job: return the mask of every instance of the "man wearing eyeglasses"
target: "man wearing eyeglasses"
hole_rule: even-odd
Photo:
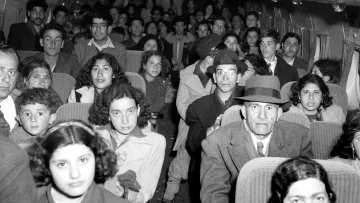
[[[197,195],[197,199],[200,200],[200,170],[201,154],[202,150],[201,143],[209,134],[220,127],[223,114],[227,109],[233,105],[240,104],[239,100],[233,100],[233,96],[242,96],[241,94],[244,87],[236,86],[242,74],[248,69],[245,63],[239,61],[237,54],[231,50],[225,49],[216,54],[211,72],[213,73],[213,79],[216,84],[217,88],[214,93],[211,94],[198,99],[189,106],[186,113],[186,122],[190,127],[186,144],[186,148],[190,155],[192,160],[189,172],[191,182],[189,186],[193,187],[190,191]]]
[[[40,31],[43,26],[45,22],[45,13],[49,5],[43,0],[31,0],[26,3],[26,8],[28,20],[26,23],[20,23],[12,24],[8,35],[8,39],[7,43],[13,48],[17,50],[37,51],[41,51],[42,49],[39,42],[39,38]]]
[[[125,72],[127,66],[126,55],[126,50],[125,46],[112,40],[108,35],[112,29],[112,18],[109,13],[101,10],[98,11],[95,11],[92,17],[92,23],[91,28],[92,38],[84,44],[83,43],[79,43],[74,46],[74,51],[77,56],[78,60],[82,67],[87,63],[89,59],[90,59],[97,54],[101,52],[111,54],[115,57]]]

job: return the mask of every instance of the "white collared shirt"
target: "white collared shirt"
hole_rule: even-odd
[[[109,36],[108,35],[106,43],[104,45],[100,46],[94,41],[94,38],[91,39],[87,45],[90,46],[94,45],[99,51],[102,51],[102,49],[110,47],[111,48],[115,48],[115,47],[111,40]]]
[[[264,59],[268,65],[269,63],[270,65],[270,67],[269,67],[272,72],[272,75],[274,75],[277,62],[277,58],[275,55],[274,61],[270,62],[264,58]]]
[[[14,101],[10,95],[7,98],[0,103],[1,108],[0,109],[3,114],[6,121],[9,125],[10,127],[10,131],[12,131],[16,124],[16,119],[15,121],[16,115],[16,109]]]
[[[266,138],[261,140],[257,138],[251,130],[250,130],[248,125],[247,124],[246,120],[242,121],[244,122],[245,128],[249,133],[251,137],[253,144],[255,148],[255,151],[257,151],[257,144],[258,142],[262,142],[264,147],[263,148],[262,152],[266,157],[268,154],[268,149],[271,138],[273,133],[271,132]]]
[[[291,65],[289,66],[293,66],[295,59],[295,57],[294,60],[293,60],[287,64]]]

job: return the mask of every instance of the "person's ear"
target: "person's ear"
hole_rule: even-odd
[[[107,34],[110,34],[112,32],[113,26],[111,25],[108,26]]]
[[[216,74],[217,73],[213,73],[213,77],[215,85],[217,83]]]
[[[280,106],[278,109],[278,115],[277,119],[278,121],[283,112],[283,110]]]
[[[43,39],[41,38],[38,40],[40,41],[40,45],[43,47],[44,46],[43,41]]]
[[[61,47],[62,49],[64,45],[64,40],[62,40]]]
[[[31,15],[31,11],[28,11],[27,14],[28,20],[29,20]]]
[[[240,106],[240,110],[245,120],[247,118],[246,111],[246,105],[244,102],[244,104]]]
[[[237,79],[236,83],[239,84],[240,80],[241,80],[242,74],[240,73],[237,74]]]
[[[280,43],[277,43],[276,46],[276,50],[279,50],[280,46]]]
[[[56,111],[55,113],[51,114],[50,117],[49,123],[50,125],[54,123],[57,117]]]
[[[22,123],[19,115],[15,115],[17,116],[15,117],[17,121],[21,126],[22,124]]]
[[[323,76],[323,80],[326,84],[327,83],[330,81],[330,76]]]

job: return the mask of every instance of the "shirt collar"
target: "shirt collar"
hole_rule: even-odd
[[[94,40],[94,38],[91,38],[91,39],[87,45],[90,46],[94,45],[95,46],[100,50],[104,49],[105,48],[115,48],[115,47],[112,41],[108,35],[106,43],[102,46],[97,45]]]
[[[270,62],[266,59],[265,58],[263,59],[267,62],[266,63],[271,65],[276,64],[277,60],[277,58],[275,55],[274,61]]]

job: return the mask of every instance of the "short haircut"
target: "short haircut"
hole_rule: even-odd
[[[110,6],[108,10],[110,11],[112,9],[116,9],[119,14],[120,14],[120,8],[116,6],[111,6],[111,8]]]
[[[99,184],[103,183],[108,179],[116,175],[117,168],[117,155],[110,149],[108,149],[107,145],[103,138],[96,133],[91,126],[82,121],[71,120],[69,121],[56,124],[47,130],[44,136],[39,137],[36,143],[34,144],[27,150],[30,158],[30,169],[37,187],[45,186],[51,184],[53,180],[49,167],[50,160],[57,149],[62,147],[74,144],[82,144],[89,148],[93,152],[95,161],[95,169],[94,182]]]
[[[236,33],[232,31],[228,31],[230,32],[226,32],[225,34],[222,38],[222,42],[225,42],[228,37],[233,37],[237,39],[240,44],[239,38],[238,40],[238,35],[236,35]]]
[[[357,110],[349,112],[347,116],[346,122],[344,124],[342,128],[343,132],[341,136],[334,147],[331,152],[331,157],[339,156],[340,158],[347,159],[355,160],[356,158],[360,156],[360,154],[356,154],[356,152],[352,145],[354,138],[355,140],[356,133],[360,132],[360,111],[358,108]]]
[[[107,26],[113,25],[112,24],[113,21],[111,16],[107,10],[97,9],[99,10],[95,10],[92,16],[92,20],[91,24],[95,18],[100,19],[102,19],[107,22]]]
[[[150,102],[146,98],[144,93],[140,90],[128,84],[112,84],[112,85],[103,90],[100,95],[95,101],[91,107],[89,111],[89,116],[88,120],[93,124],[98,125],[105,125],[110,123],[109,116],[109,111],[111,103],[115,100],[120,99],[126,97],[134,100],[136,105],[140,107],[140,112],[138,117],[137,124],[141,129],[148,125],[148,121],[151,117],[150,108]]]
[[[141,40],[137,43],[140,45],[141,45],[141,51],[144,47],[146,42],[150,41],[148,40],[153,40],[157,42],[158,50],[160,52],[164,51],[163,50],[162,44],[158,37],[152,34],[148,34],[146,35],[140,39]]]
[[[177,16],[173,19],[172,24],[174,25],[178,22],[183,22],[185,26],[187,22],[188,21],[184,18],[186,17],[181,16]]]
[[[88,40],[92,38],[86,33],[79,33],[75,35],[72,39],[73,44],[76,44],[76,40],[83,38]]]
[[[256,17],[257,21],[259,20],[259,13],[256,11],[250,11],[245,14],[245,18],[244,18],[246,22],[247,17],[252,15]]]
[[[315,62],[312,67],[317,66],[323,76],[329,76],[330,80],[327,82],[335,84],[339,84],[341,75],[341,70],[339,62],[329,59],[322,59]]]
[[[195,13],[195,17],[199,11],[200,12],[204,15],[205,14],[204,10],[197,8],[199,9],[196,9],[194,13]]]
[[[317,162],[306,157],[294,157],[296,158],[289,159],[279,165],[275,170],[272,176],[271,185],[271,195],[268,203],[278,203],[283,202],[289,191],[290,186],[298,181],[305,180],[309,178],[316,178],[324,184],[327,195],[329,198],[329,203],[335,203],[336,199],[336,195],[332,189],[326,170]]]
[[[205,25],[206,25],[209,30],[210,30],[210,27],[207,21],[204,20],[200,22],[196,25],[196,30],[198,30],[200,26]]]
[[[142,26],[144,26],[144,20],[142,18],[138,17],[133,17],[135,18],[132,18],[129,24],[130,26],[131,28],[131,26],[134,21],[138,21],[141,22]]]
[[[14,56],[17,63],[18,64],[17,69],[18,70],[19,70],[20,62],[20,58],[17,51],[15,51],[17,50],[8,45],[0,45],[0,53],[6,54]]]
[[[66,16],[67,15],[69,14],[69,10],[64,6],[63,5],[59,5],[55,7],[53,11],[53,16],[56,16],[58,12],[64,12]]]
[[[317,75],[313,74],[307,74],[300,78],[298,82],[296,82],[291,86],[290,91],[290,99],[294,106],[297,106],[297,104],[301,103],[300,98],[301,91],[307,84],[312,83],[318,86],[320,90],[322,93],[322,102],[319,107],[320,109],[321,107],[325,109],[332,105],[333,104],[332,99],[334,99],[330,96],[330,92],[328,87],[325,83],[322,78]]]
[[[66,37],[66,32],[63,26],[59,25],[61,24],[50,22],[52,23],[49,23],[45,25],[44,26],[41,30],[40,33],[40,37],[43,38],[44,38],[44,36],[46,32],[46,31],[51,30],[56,30],[60,32],[62,36],[62,40],[64,40]]]
[[[120,65],[116,59],[112,54],[104,53],[101,52],[94,56],[85,64],[76,78],[75,89],[78,89],[85,86],[89,87],[93,86],[93,84],[91,74],[93,67],[97,60],[103,60],[107,61],[112,68],[114,78],[112,78],[112,83],[119,83],[117,84],[124,83],[128,83],[128,80],[124,72],[124,68],[120,66]]]
[[[301,44],[301,37],[297,34],[293,32],[289,32],[285,34],[281,42],[282,43],[283,43],[289,38],[295,38],[298,42],[300,46]]]
[[[255,54],[249,54],[245,56],[243,60],[248,61],[253,65],[254,69],[256,74],[261,75],[272,75],[271,70],[270,72],[269,66],[263,58],[264,57],[259,56]]]
[[[52,114],[56,113],[57,109],[62,105],[62,102],[59,97],[54,90],[47,89],[43,88],[34,88],[30,89],[27,89],[22,92],[15,100],[16,111],[19,116],[23,106],[37,104],[41,104],[45,106],[50,112]]]
[[[269,37],[273,38],[274,42],[277,44],[281,43],[280,42],[280,36],[278,32],[276,30],[272,29],[268,29],[266,30],[260,34],[259,38],[261,42],[262,37],[263,38]]]
[[[212,25],[214,25],[216,21],[223,21],[225,23],[226,22],[224,18],[224,17],[218,15],[217,17],[216,15],[212,22]]]
[[[153,15],[155,11],[159,11],[161,16],[163,12],[163,11],[162,7],[156,6],[154,6],[151,11],[151,15]]]
[[[43,0],[29,0],[26,5],[26,11],[30,11],[35,7],[40,7],[44,9],[44,11],[46,11],[48,7],[48,4]]]

